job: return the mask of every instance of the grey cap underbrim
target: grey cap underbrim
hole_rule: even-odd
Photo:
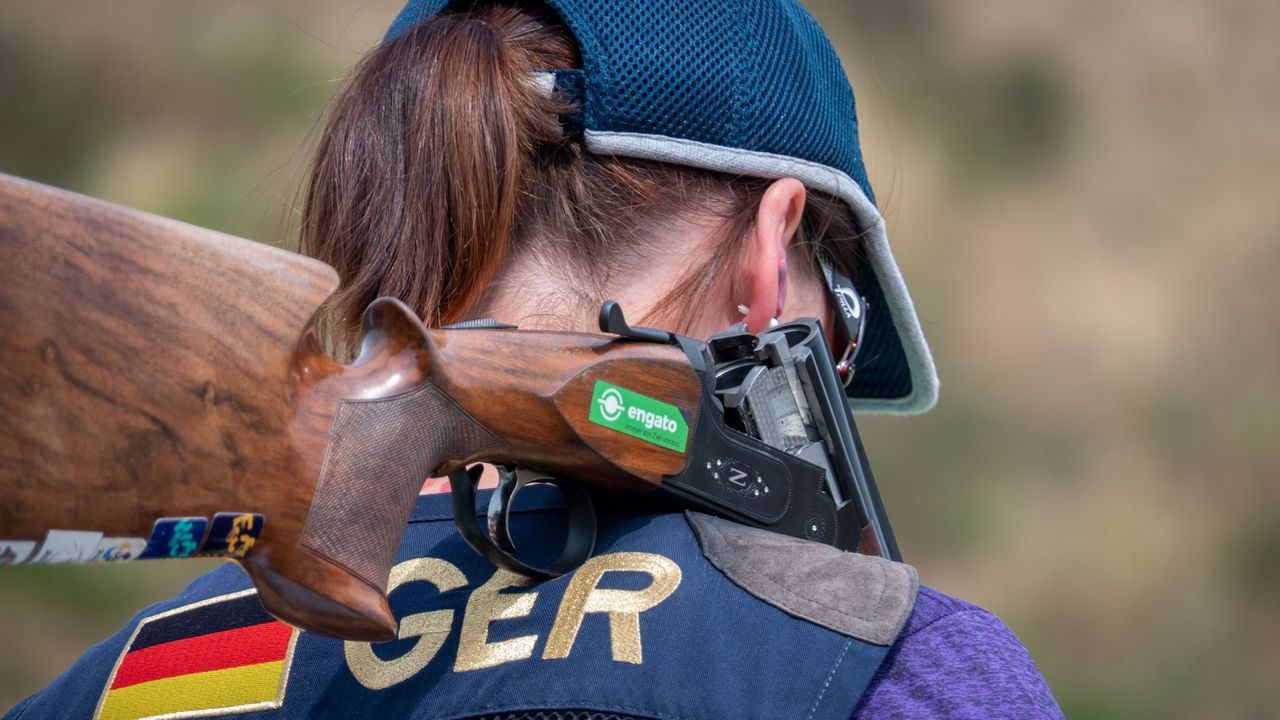
[[[937,402],[939,379],[913,303],[889,245],[884,219],[860,187],[848,174],[825,165],[780,155],[725,147],[657,135],[585,130],[585,143],[590,152],[658,161],[721,172],[774,179],[793,176],[810,188],[838,197],[849,205],[863,229],[868,260],[881,285],[895,329],[901,342],[911,378],[912,392],[898,398],[848,398],[850,409],[860,412],[915,414],[926,412]]]

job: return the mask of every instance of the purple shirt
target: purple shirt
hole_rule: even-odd
[[[913,614],[854,712],[854,719],[909,718],[1062,718],[1063,714],[1032,659],[1012,631],[994,615],[978,607],[921,586]]]

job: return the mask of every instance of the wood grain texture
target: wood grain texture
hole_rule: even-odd
[[[271,492],[276,481],[297,473],[299,458],[287,435],[296,393],[292,379],[296,347],[312,315],[337,284],[329,267],[290,253],[10,178],[0,178],[0,323],[6,338],[0,345],[0,470],[6,494],[0,508],[0,536],[42,537],[42,518],[56,508],[66,526],[147,537],[156,516],[236,510],[229,501]]]
[[[0,539],[42,539],[48,529],[77,529],[146,538],[156,518],[234,512],[261,512],[267,521],[252,553],[241,561],[271,613],[304,629],[351,639],[386,640],[397,630],[384,596],[387,575],[421,480],[480,460],[512,462],[626,492],[648,492],[684,467],[686,456],[587,421],[595,380],[605,380],[681,408],[691,429],[695,424],[700,385],[681,349],[606,336],[502,330],[427,330],[403,304],[386,298],[369,307],[361,356],[345,367],[325,355],[312,330],[313,315],[337,284],[327,265],[286,252],[0,175],[0,326],[6,330],[0,365]]]

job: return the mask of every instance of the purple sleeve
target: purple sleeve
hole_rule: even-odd
[[[916,718],[1063,718],[1062,713],[1033,660],[1011,630],[993,614],[922,586],[911,619],[868,688],[854,714],[854,719]]]

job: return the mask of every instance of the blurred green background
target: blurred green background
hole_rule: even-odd
[[[940,366],[943,400],[927,417],[860,419],[904,553],[930,585],[990,608],[1024,639],[1069,717],[1275,717],[1280,699],[1280,447],[1280,280],[1280,5],[1270,0],[1059,0],[1020,4],[1005,0],[809,0],[808,5],[834,38],[859,95],[865,148],[895,246]],[[288,246],[309,137],[338,78],[379,38],[399,2],[33,0],[0,4],[0,170],[242,236]],[[189,561],[110,567],[7,568],[0,577],[0,710],[38,688],[145,605],[166,596],[211,564]]]

